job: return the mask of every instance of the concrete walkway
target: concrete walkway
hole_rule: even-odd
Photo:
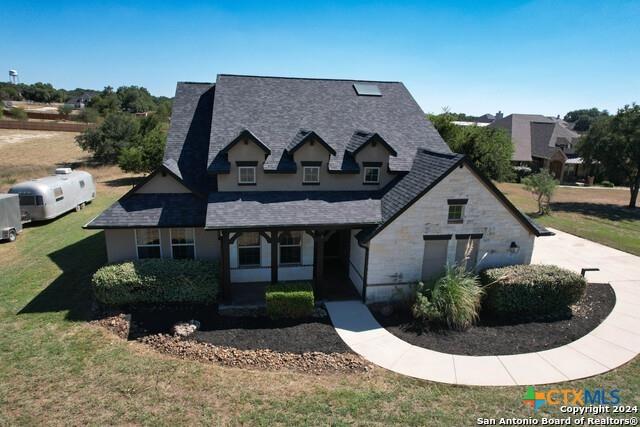
[[[632,360],[640,351],[640,258],[554,229],[556,236],[537,239],[533,257],[533,263],[555,264],[580,273],[581,268],[600,268],[600,272],[587,273],[590,282],[609,282],[615,290],[617,300],[614,309],[601,325],[584,337],[566,345],[550,350],[516,355],[496,356],[466,356],[447,354],[414,346],[392,335],[379,325],[366,306],[357,301],[332,302],[326,304],[330,316],[338,334],[351,349],[376,365],[401,374],[421,379],[452,384],[497,386],[546,384],[578,379],[600,374],[620,366]]]

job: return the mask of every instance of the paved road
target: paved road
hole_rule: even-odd
[[[588,377],[614,369],[632,360],[640,351],[640,258],[554,229],[556,235],[537,239],[532,262],[554,264],[579,272],[583,268],[601,268],[599,272],[587,273],[590,282],[609,282],[615,290],[617,300],[614,309],[604,322],[585,337],[564,346],[540,352],[501,356],[465,356],[442,353],[414,346],[392,335],[379,325],[366,306],[357,301],[327,302],[327,309],[338,334],[351,349],[376,365],[407,376],[450,384],[495,386],[547,384]]]

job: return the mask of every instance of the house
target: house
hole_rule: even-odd
[[[64,105],[70,107],[74,109],[82,109],[86,107],[92,98],[93,98],[94,94],[86,92],[79,96],[73,97],[66,101]]]
[[[557,119],[535,114],[512,114],[494,121],[488,126],[504,129],[510,134],[515,148],[512,160],[515,164],[532,166],[536,169],[546,168],[559,180],[565,180],[565,168],[568,159],[576,159],[575,147],[579,138],[579,134],[566,127]],[[573,160],[570,167],[574,174],[580,170],[576,165],[577,160]],[[569,179],[577,177],[575,176],[567,177]]]
[[[446,266],[462,259],[468,246],[471,252],[467,266],[479,268],[530,262],[535,237],[550,234],[516,209],[464,156],[453,154],[402,83],[392,82],[219,75],[215,83],[178,83],[162,166],[86,226],[91,229],[104,229],[109,263],[138,258],[193,258],[219,260],[222,297],[228,300],[242,283],[312,280],[319,299],[357,293],[366,302],[387,300],[409,289],[409,285],[441,273]]]

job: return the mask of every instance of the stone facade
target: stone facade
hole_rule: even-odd
[[[421,280],[425,244],[423,235],[453,235],[448,245],[447,262],[451,266],[455,261],[457,243],[456,234],[483,234],[479,242],[476,269],[515,264],[525,264],[530,262],[535,237],[496,197],[478,178],[468,167],[464,166],[454,170],[431,190],[407,209],[370,241],[370,248],[367,281],[367,301],[370,302],[388,299],[409,289],[409,285]],[[468,199],[465,209],[463,224],[448,224],[448,199]],[[512,241],[518,248],[516,252],[510,248]]]

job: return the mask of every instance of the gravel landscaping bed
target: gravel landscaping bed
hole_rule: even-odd
[[[264,369],[274,370],[283,369],[317,374],[331,372],[365,372],[371,370],[373,366],[358,355],[351,353],[337,353],[313,352],[298,353],[273,351],[269,349],[249,350],[218,346],[205,342],[200,342],[193,339],[182,339],[164,334],[157,334],[140,338],[139,341],[150,346],[160,352],[185,359],[207,362],[214,362],[226,366],[243,368]]]
[[[322,316],[296,320],[290,319],[273,320],[265,316],[219,316],[215,307],[194,307],[174,308],[149,307],[135,310],[130,314],[106,312],[90,323],[107,328],[122,338],[139,341],[162,353],[185,359],[217,363],[225,366],[261,369],[285,369],[310,373],[341,372],[364,372],[372,369],[372,365],[351,351],[336,333],[326,313]],[[176,325],[196,319],[200,328],[186,337],[180,337],[170,333]]]
[[[409,310],[395,310],[390,316],[384,316],[379,310],[373,309],[373,313],[378,322],[391,333],[401,339],[417,346],[447,353],[463,355],[505,355],[541,351],[565,345],[587,334],[601,323],[615,306],[615,293],[609,284],[589,284],[583,298],[571,308],[571,312],[559,318],[551,319],[538,319],[527,322],[507,324],[492,320],[482,316],[478,324],[465,331],[437,330],[421,330],[415,327]]]

